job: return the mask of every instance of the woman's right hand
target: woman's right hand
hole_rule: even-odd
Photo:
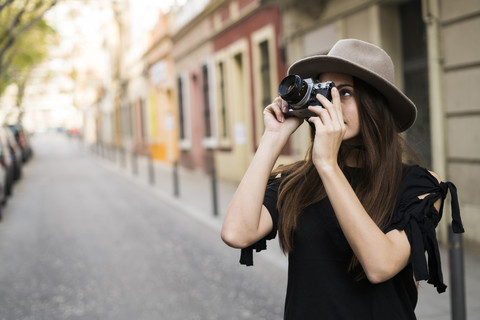
[[[285,114],[288,109],[288,104],[278,96],[273,102],[264,109],[264,117],[265,131],[250,165],[242,179],[233,197],[224,219],[222,227],[222,239],[229,245],[236,248],[245,248],[255,243],[259,240],[263,238],[272,231],[273,223],[271,216],[263,204],[263,200],[268,180],[271,172],[286,142],[292,133],[296,130],[303,120],[293,117],[286,117]]]
[[[295,117],[287,117],[285,116],[288,110],[288,103],[280,97],[276,97],[273,102],[264,109],[264,116],[265,132],[276,132],[285,134],[289,136],[300,126],[303,120]]]

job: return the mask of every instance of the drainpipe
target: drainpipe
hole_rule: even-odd
[[[447,179],[446,148],[445,107],[443,102],[442,87],[443,80],[442,63],[442,58],[440,46],[440,25],[439,18],[440,12],[438,0],[422,0],[422,13],[426,28],[427,37],[428,70],[429,92],[429,101],[431,145],[432,151],[432,170],[438,174],[443,180]],[[438,236],[440,241],[445,244],[448,240],[448,235],[447,230],[448,226],[447,219],[443,219],[440,223]]]
[[[422,13],[426,25],[427,35],[427,43],[429,75],[430,120],[431,128],[432,150],[432,160],[433,170],[439,174],[443,179],[447,179],[446,142],[445,107],[443,103],[442,86],[443,79],[442,64],[442,59],[440,47],[440,24],[439,20],[440,12],[440,7],[439,0],[422,0]],[[447,221],[448,214],[446,214],[440,225],[440,232],[439,237],[442,242],[449,244],[449,259],[451,320],[466,320],[465,284],[464,273],[464,259],[462,241],[462,235],[453,233]]]

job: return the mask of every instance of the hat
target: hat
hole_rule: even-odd
[[[371,85],[384,95],[388,102],[399,131],[401,132],[406,130],[415,122],[417,111],[415,104],[394,85],[394,65],[389,55],[382,49],[372,44],[360,40],[352,39],[345,39],[337,42],[332,48],[327,55],[318,55],[305,58],[298,61],[291,65],[288,70],[288,74],[296,74],[303,78],[315,78],[321,73],[333,72],[334,73],[344,73],[360,79]]]

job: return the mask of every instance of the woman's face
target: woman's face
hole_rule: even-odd
[[[344,121],[347,130],[344,136],[344,141],[352,139],[358,136],[360,129],[360,124],[359,117],[358,108],[355,97],[355,93],[353,83],[353,77],[345,74],[335,73],[323,73],[325,74],[320,74],[317,80],[320,82],[333,81],[335,85],[339,91]]]

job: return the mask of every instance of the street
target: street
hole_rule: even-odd
[[[285,292],[286,272],[259,255],[255,257],[256,267],[248,268],[238,265],[239,252],[224,245],[218,233],[165,203],[152,193],[136,186],[103,166],[76,141],[54,133],[32,136],[34,156],[25,166],[23,177],[15,187],[14,193],[4,209],[4,217],[0,229],[0,319],[12,320],[23,319],[47,320],[64,319],[103,319],[282,319]]]

